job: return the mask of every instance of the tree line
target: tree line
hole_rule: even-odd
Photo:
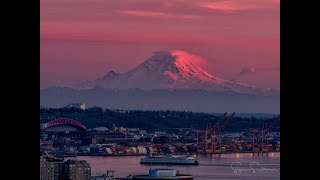
[[[84,110],[71,108],[60,108],[56,109],[52,108],[40,108],[40,123],[45,123],[56,118],[64,117],[65,118],[70,118],[78,121],[88,128],[105,127],[112,129],[113,125],[123,127],[137,128],[149,130],[172,128],[184,128],[205,129],[208,123],[214,124],[219,119],[219,115],[187,111],[161,111],[125,110],[112,110],[95,107]],[[259,119],[254,117],[246,118],[234,117],[224,131],[229,132],[237,132],[252,128],[261,129],[263,122],[271,123],[274,119]]]

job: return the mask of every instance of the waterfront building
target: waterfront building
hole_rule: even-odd
[[[65,107],[67,108],[71,108],[85,110],[86,108],[85,103],[71,103],[73,104],[69,104]]]
[[[187,175],[181,174],[175,170],[173,169],[150,169],[148,175],[141,175],[129,176],[128,179],[137,180],[144,180],[148,179],[148,180],[152,179],[157,180],[193,180],[193,176],[191,175]]]

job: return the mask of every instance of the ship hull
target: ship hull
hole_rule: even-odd
[[[140,163],[143,164],[148,164],[173,165],[197,165],[199,164],[197,160],[191,157],[187,156],[183,157],[168,155],[164,156],[160,156],[148,157],[148,156],[141,159]]]
[[[165,165],[197,165],[200,163],[194,162],[187,163],[185,162],[140,162],[140,164],[150,164]]]

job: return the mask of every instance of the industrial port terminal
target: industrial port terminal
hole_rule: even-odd
[[[103,127],[88,129],[82,124],[75,120],[67,118],[56,118],[47,123],[40,125],[40,154],[44,152],[66,157],[71,156],[143,156],[147,154],[158,155],[164,155],[168,154],[179,155],[202,154],[240,153],[248,153],[265,154],[272,152],[280,151],[280,132],[272,131],[274,127],[278,126],[280,121],[280,114],[269,124],[265,123],[261,124],[262,129],[252,129],[242,132],[223,132],[236,113],[223,113],[215,124],[208,124],[206,129],[176,128],[170,132],[162,131],[147,132],[146,130],[135,128],[116,127],[115,124],[112,130]]]

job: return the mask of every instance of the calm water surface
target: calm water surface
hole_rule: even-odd
[[[249,154],[235,154],[209,155],[198,155],[197,157],[199,162],[199,166],[163,165],[142,165],[139,163],[142,156],[114,157],[86,156],[80,156],[75,159],[84,160],[90,163],[92,170],[92,174],[96,175],[104,173],[108,170],[115,170],[115,177],[125,177],[129,175],[147,174],[150,168],[172,168],[177,170],[184,174],[189,174],[193,175],[195,180],[208,179],[250,179],[254,180],[265,179],[280,179],[280,153],[271,153],[267,156],[254,156],[248,153]]]

